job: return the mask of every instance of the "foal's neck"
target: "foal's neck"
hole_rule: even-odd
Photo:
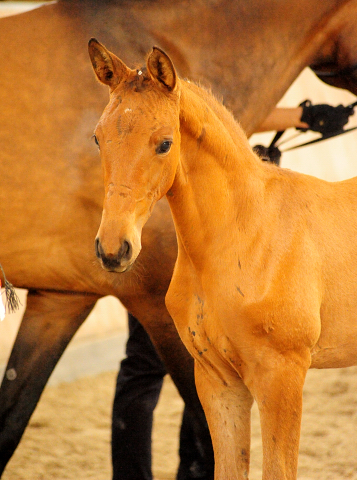
[[[258,162],[249,145],[247,138],[242,129],[231,113],[208,91],[188,82],[182,82],[181,106],[180,115],[180,129],[198,143],[198,146],[203,148],[207,154],[211,154],[214,158],[214,162],[222,167],[230,174],[234,171],[242,171],[240,163],[247,169],[257,167]],[[203,159],[204,163],[208,159]]]
[[[180,163],[176,177],[168,196],[174,219],[179,242],[195,256],[202,255],[202,245],[212,246],[221,241],[220,236],[234,236],[251,217],[250,212],[261,202],[264,176],[261,162],[253,153],[244,133],[232,116],[211,94],[192,84],[183,83],[182,87],[180,117],[181,145]]]

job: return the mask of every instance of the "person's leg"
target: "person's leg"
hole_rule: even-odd
[[[199,444],[192,426],[192,422],[186,407],[185,406],[183,413],[180,434],[180,448],[179,446],[180,463],[177,475],[176,480],[205,479],[210,478],[210,477],[205,470],[204,461],[200,453]]]
[[[129,314],[129,336],[126,348],[126,358],[122,361],[117,380],[116,390],[113,407],[112,428],[112,452],[113,480],[152,480],[151,459],[151,443],[153,416],[153,412],[157,404],[166,370],[151,341],[145,330],[135,318]]]

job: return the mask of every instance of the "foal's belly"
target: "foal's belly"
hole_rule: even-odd
[[[317,343],[312,352],[312,359],[311,368],[342,368],[357,365],[357,338],[355,337],[348,342],[344,344],[332,346],[320,346]]]
[[[329,301],[323,303],[320,310],[321,330],[319,338],[311,351],[312,363],[310,368],[340,368],[357,365],[357,298],[353,291],[353,287],[349,292],[345,287],[342,295],[342,287],[339,292],[333,291],[329,291]],[[337,279],[337,285],[342,285],[341,279]]]
[[[312,358],[311,368],[340,368],[357,365],[357,320],[352,316],[347,316],[333,317],[334,319],[327,322],[326,318],[322,317],[321,332],[319,339],[311,351],[311,360]]]

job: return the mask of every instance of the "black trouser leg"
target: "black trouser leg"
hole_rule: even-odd
[[[121,363],[121,367],[117,379],[116,391],[113,406],[112,429],[112,452],[113,480],[152,480],[151,459],[153,412],[157,404],[166,370],[151,341],[145,330],[133,316],[129,313],[129,336],[126,347],[126,357]],[[184,409],[180,435],[180,465],[176,480],[186,480],[198,478],[205,478],[201,457],[189,415]]]
[[[204,463],[199,450],[198,440],[196,438],[192,425],[191,419],[185,406],[183,413],[180,434],[180,446],[179,450],[180,458],[180,463],[177,475],[176,480],[203,479],[208,478],[208,477],[203,467]]]
[[[129,337],[126,348],[127,357],[121,362],[121,366],[117,380],[116,390],[113,408],[112,429],[112,450],[113,480],[152,480],[151,459],[151,443],[153,416],[153,412],[157,404],[166,370],[145,330],[135,318],[129,314]]]

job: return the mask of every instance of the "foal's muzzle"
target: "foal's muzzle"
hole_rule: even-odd
[[[106,253],[103,248],[98,237],[95,240],[95,250],[97,258],[100,260],[103,268],[108,271],[121,273],[126,271],[131,265],[130,261],[132,257],[132,253],[133,249],[130,241],[124,240],[121,245],[117,253]]]

